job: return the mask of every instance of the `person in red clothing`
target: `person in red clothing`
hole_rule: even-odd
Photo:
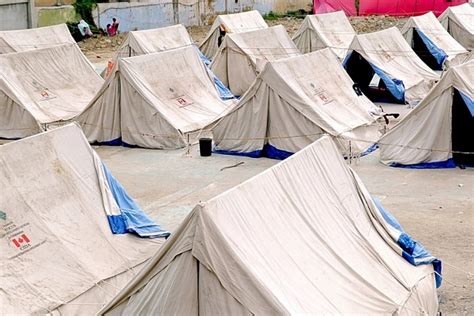
[[[114,17],[112,20],[112,24],[107,24],[107,28],[106,30],[108,35],[112,37],[113,36],[115,36],[118,32],[119,23],[118,23],[116,18]]]

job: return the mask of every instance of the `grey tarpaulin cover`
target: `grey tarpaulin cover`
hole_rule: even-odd
[[[218,39],[220,35],[220,28],[222,28],[225,33],[238,33],[252,31],[260,29],[267,28],[267,24],[259,12],[255,10],[251,11],[224,15],[218,15],[214,21],[205,39],[201,43],[199,48],[205,56],[211,59],[213,58],[218,49]]]
[[[163,239],[143,239],[130,234],[112,234],[107,215],[119,213],[119,209],[103,170],[100,159],[90,146],[78,126],[72,124],[21,140],[0,146],[0,210],[4,215],[0,220],[0,310],[2,315],[38,314],[69,315],[93,315],[116,293],[127,283],[136,272],[136,266],[145,261],[163,243]]]
[[[37,49],[46,48],[63,44],[76,44],[70,33],[66,24],[61,24],[59,25],[30,29],[7,31],[0,31],[0,54],[5,53],[18,52]]]
[[[388,29],[376,32],[356,35],[349,49],[349,54],[346,59],[347,66],[350,58],[356,58],[353,52],[355,52],[368,62],[375,72],[383,81],[391,93],[398,99],[410,103],[420,101],[428,92],[440,77],[424,63],[416,54],[408,44],[396,26]]]
[[[420,167],[441,166],[447,166],[452,165],[452,132],[453,128],[452,124],[453,102],[455,91],[462,94],[465,105],[471,107],[470,117],[474,119],[474,60],[449,69],[440,81],[420,103],[392,129],[380,139],[379,144],[381,150],[380,158],[383,163],[391,165],[420,165]],[[472,143],[473,134],[464,136]],[[470,116],[468,112],[466,118]],[[471,125],[474,120],[471,119]]]
[[[241,33],[231,33],[226,35],[223,42],[215,56],[210,68],[218,78],[231,90],[233,94],[239,96],[244,94],[257,76],[258,72],[262,70],[265,62],[298,55],[301,54],[282,25],[278,25],[269,28]]]
[[[5,54],[0,55],[0,138],[19,138],[31,135],[45,129],[52,124],[59,124],[72,118],[82,112],[93,98],[102,85],[103,80],[95,71],[93,67],[80,50],[78,46],[74,44],[66,44],[22,52]]]
[[[283,162],[206,202],[198,204],[177,230],[141,271],[100,313],[108,315],[293,315],[351,314],[364,315],[436,315],[438,305],[433,264],[413,266],[402,257],[403,251],[395,241],[398,235],[381,214],[359,177],[348,167],[331,138],[323,137]]]
[[[84,112],[79,115],[75,120],[80,123],[89,141],[94,142],[111,142],[119,140],[130,145],[137,145],[142,147],[172,149],[184,147],[188,142],[188,136],[191,143],[200,133],[201,129],[211,124],[223,115],[227,109],[235,101],[231,100],[225,102],[221,100],[207,69],[194,46],[180,48],[134,57],[120,59],[113,72],[107,79],[100,91]]]
[[[456,40],[465,48],[469,50],[474,50],[474,9],[469,3],[465,3],[465,4],[457,6],[452,6],[447,8],[438,18],[441,23]]]
[[[439,60],[441,65],[445,59],[448,61],[453,59],[458,55],[467,53],[467,50],[452,37],[443,27],[432,12],[430,12],[423,15],[412,17],[406,22],[401,32],[409,44],[413,47],[414,41],[414,32],[417,32],[435,58]]]
[[[335,137],[344,155],[358,155],[377,141],[380,135],[379,127],[371,113],[377,113],[377,107],[364,95],[357,95],[352,87],[353,83],[333,52],[329,48],[294,57],[268,62],[248,91],[241,99],[237,106],[224,117],[219,122],[213,129],[213,137],[217,150],[228,153],[256,156],[264,155],[276,158],[282,158],[305,147],[326,133]],[[263,153],[264,148],[272,150]]]
[[[307,15],[297,32],[294,34],[293,39],[296,45],[302,53],[306,53],[329,47],[337,55],[339,59],[343,60],[347,53],[349,47],[356,33],[353,28],[348,19],[343,11],[338,11],[336,12],[312,15]]]

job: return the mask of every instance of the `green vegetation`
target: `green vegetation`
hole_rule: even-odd
[[[268,13],[263,15],[263,18],[266,20],[276,20],[280,18],[290,17],[304,19],[305,16],[311,13],[309,13],[304,10],[299,10],[295,11],[289,11],[284,14],[274,13],[276,12],[271,11]]]
[[[92,10],[96,7],[97,3],[97,0],[77,0],[73,5],[77,14],[81,16],[82,19],[88,23],[90,27],[93,32],[97,30],[97,28],[94,22],[92,15]]]

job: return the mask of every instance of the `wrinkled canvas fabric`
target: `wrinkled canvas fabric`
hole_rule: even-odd
[[[199,47],[200,49],[207,58],[212,59],[218,50],[219,48],[218,43],[218,39],[220,35],[220,28],[227,33],[239,33],[257,30],[267,28],[269,27],[259,12],[255,10],[251,11],[217,16],[206,37],[201,43]]]
[[[182,24],[172,26],[146,30],[133,31],[129,32],[126,39],[119,49],[116,54],[118,58],[129,57],[146,54],[178,48],[194,44],[193,41],[186,29]]]
[[[416,54],[408,44],[396,26],[388,29],[376,32],[356,35],[348,51],[355,51],[361,55],[374,69],[383,79],[392,81],[403,87],[402,97],[407,103],[417,102],[424,98],[440,77],[424,63]],[[387,86],[391,85],[386,82]]]
[[[324,48],[330,48],[337,55],[339,59],[343,60],[347,53],[349,47],[356,33],[343,11],[338,11],[330,13],[311,15],[307,15],[300,27],[293,37],[293,40],[298,48],[302,53],[306,53],[318,50]]]
[[[206,202],[197,205],[170,240],[166,242],[134,280],[125,287],[99,314],[109,315],[152,314],[217,315],[361,314],[396,314],[403,315],[436,314],[438,306],[433,264],[413,266],[402,257],[403,250],[395,240],[400,234],[384,218],[357,175],[346,165],[333,141],[328,137],[323,137],[290,158],[228,191]]]
[[[31,135],[48,128],[49,125],[59,124],[74,117],[83,111],[102,85],[103,81],[76,44],[65,44],[45,48],[15,53],[4,54],[0,55],[0,111],[0,137],[7,138],[19,138]]]
[[[468,3],[460,5],[447,8],[438,18],[443,26],[452,36],[455,39],[465,48],[470,51],[474,50],[474,8]]]
[[[217,150],[235,154],[243,154],[258,156],[266,145],[288,153],[294,153],[326,134],[332,135],[336,139],[344,155],[358,155],[379,139],[379,125],[375,123],[376,118],[370,114],[375,106],[365,95],[358,96],[352,87],[353,83],[332,51],[328,48],[319,51],[294,57],[268,62],[248,91],[241,99],[236,107],[229,112],[213,129],[213,137]]]
[[[474,101],[474,80],[473,76],[474,70],[474,60],[470,62],[451,68],[447,72],[420,104],[403,118],[397,125],[381,138],[379,142],[381,161],[386,164],[413,165],[422,163],[445,162],[452,158],[451,118],[454,89],[464,94]]]
[[[100,91],[84,112],[75,119],[82,127],[90,142],[110,142],[120,138],[123,143],[149,148],[161,148],[172,149],[184,147],[190,142],[194,142],[203,129],[221,117],[234,102],[233,100],[226,102],[221,100],[206,67],[200,58],[195,47],[188,46],[162,52],[127,58],[120,59],[118,63]]]
[[[227,35],[212,62],[211,69],[218,78],[231,90],[234,95],[241,96],[245,93],[255,79],[258,74],[263,68],[266,62],[293,56],[302,55],[289,36],[285,28],[281,25],[277,25],[269,28],[241,33],[231,33]]]
[[[0,226],[3,230],[0,239],[0,305],[4,314],[39,314],[64,312],[68,314],[94,314],[101,308],[106,300],[124,286],[136,272],[135,267],[145,261],[163,241],[162,239],[142,239],[130,234],[112,234],[106,214],[120,212],[119,207],[110,191],[101,166],[97,166],[98,157],[89,145],[78,126],[73,124],[4,145],[0,147],[0,184],[2,191],[0,198],[0,210],[6,214],[5,219],[0,219]]]
[[[410,45],[413,41],[413,32],[420,32],[426,36],[431,43],[439,50],[446,55],[446,60],[451,60],[458,55],[467,53],[467,50],[460,44],[445,30],[432,12],[430,12],[423,15],[412,17],[408,20],[401,31],[401,32]]]
[[[64,44],[76,44],[70,33],[66,24],[61,24],[59,25],[30,29],[7,31],[0,31],[0,54],[15,52],[21,52],[30,50],[41,49]]]

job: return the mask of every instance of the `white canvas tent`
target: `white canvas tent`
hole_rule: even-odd
[[[130,31],[119,49],[115,52],[111,67],[107,69],[110,75],[112,68],[119,58],[123,58],[137,56],[147,54],[193,45],[193,41],[186,29],[182,24],[160,28],[135,31]],[[105,71],[104,71],[103,77],[107,76]]]
[[[145,216],[136,206],[120,184],[114,179],[90,146],[78,126],[73,124],[0,146],[0,185],[2,192],[0,196],[0,304],[2,315],[48,314],[57,315],[93,315],[134,276],[137,265],[145,262],[162,243],[163,239],[143,239],[124,231],[112,233],[112,223],[118,223],[125,215],[135,226],[126,225],[126,230],[138,233],[145,231],[169,235],[148,219],[145,226],[140,226]],[[127,201],[126,210],[122,201]]]
[[[371,33],[356,35],[349,49],[349,53],[344,62],[345,67],[354,82],[358,83],[363,90],[368,87],[375,73],[378,75],[388,91],[397,100],[401,102],[416,103],[422,99],[439,79],[439,76],[424,63],[416,54],[408,44],[396,27],[393,27],[388,29]]]
[[[242,33],[232,33],[225,36],[224,40],[211,65],[211,69],[218,78],[231,90],[233,94],[239,96],[244,94],[255,79],[259,71],[261,71],[265,62],[293,56],[302,55],[282,25],[278,25],[269,28]]]
[[[420,104],[405,117],[391,130],[380,139],[379,144],[381,150],[380,158],[383,163],[395,166],[406,166],[422,168],[445,167],[453,167],[457,164],[474,164],[474,142],[473,138],[474,132],[474,61],[469,62],[449,69],[439,82]],[[465,155],[461,152],[472,152]]]
[[[294,57],[268,62],[263,70],[235,108],[219,121],[213,129],[213,138],[217,152],[245,155],[256,157],[263,155],[274,158],[284,158],[308,145],[325,134],[331,135],[336,139],[345,156],[359,155],[379,139],[379,127],[376,123],[376,118],[369,113],[377,111],[375,105],[363,95],[358,96],[352,87],[353,83],[334,54],[329,48]]]
[[[15,52],[20,52],[30,50],[45,48],[58,45],[67,44],[76,44],[70,33],[66,24],[61,24],[59,25],[30,29],[7,31],[0,31],[0,54]]]
[[[443,26],[452,36],[455,39],[465,48],[469,50],[474,50],[474,8],[468,3],[461,5],[448,7],[438,18]]]
[[[131,282],[101,311],[101,315],[324,315],[330,314],[387,315],[435,315],[438,307],[433,264],[413,266],[402,257],[403,249],[399,246],[400,234],[385,218],[383,211],[377,207],[359,178],[346,164],[332,141],[324,137],[288,159],[241,184],[206,202],[198,204],[176,232],[155,255],[135,279]],[[434,259],[426,253],[427,263]]]
[[[201,43],[199,48],[207,58],[212,59],[218,50],[219,46],[219,37],[229,33],[238,33],[252,31],[267,28],[269,27],[259,12],[255,10],[251,11],[217,16],[212,25],[209,32],[206,37]]]
[[[51,125],[61,124],[62,121],[67,121],[83,111],[102,85],[103,81],[83,54],[76,44],[64,44],[41,49],[0,55],[0,138],[18,138],[25,137],[46,129]]]
[[[126,38],[116,53],[117,58],[130,57],[153,53],[195,44],[184,26],[180,24],[172,26],[146,30],[133,31],[129,32]]]
[[[162,52],[127,58],[120,59],[116,67],[87,109],[75,119],[82,127],[89,141],[102,143],[120,140],[124,143],[143,147],[168,149],[181,148],[194,141],[196,136],[200,134],[201,129],[212,123],[222,115],[233,101],[224,102],[220,98],[213,81],[194,46],[188,46]]]
[[[331,48],[336,55],[342,60],[345,58],[349,47],[356,33],[353,28],[348,19],[343,11],[339,11],[330,13],[311,15],[307,15],[297,32],[293,35],[293,40],[298,48],[302,53],[306,53],[318,50],[324,48]]]
[[[432,12],[430,12],[423,15],[412,17],[406,22],[401,32],[409,44],[422,60],[433,69],[438,70],[443,70],[444,62],[454,59],[457,55],[467,53],[467,50],[460,44],[446,31]]]

